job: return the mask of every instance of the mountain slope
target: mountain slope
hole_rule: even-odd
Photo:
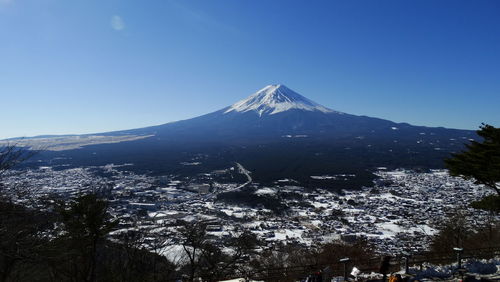
[[[78,150],[44,154],[44,158],[56,163],[78,165],[94,165],[110,163],[134,163],[136,170],[158,174],[190,174],[228,167],[237,161],[253,172],[253,179],[266,183],[282,178],[298,179],[303,185],[324,186],[331,185],[312,176],[350,173],[360,177],[337,185],[367,185],[371,179],[371,170],[377,166],[423,168],[442,168],[442,159],[454,151],[460,150],[466,140],[477,137],[472,131],[414,126],[371,117],[351,115],[329,109],[304,97],[283,85],[268,85],[247,98],[221,110],[191,119],[144,128],[98,134],[106,136],[143,136],[144,138],[127,142],[87,146]],[[195,167],[186,167],[179,164],[194,160],[202,164]]]

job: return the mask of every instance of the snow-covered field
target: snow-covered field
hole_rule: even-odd
[[[292,180],[277,182],[276,186],[260,186],[252,184],[251,173],[239,164],[230,169],[247,176],[248,181],[244,184],[230,183],[212,183],[209,187],[205,181],[210,181],[210,173],[203,174],[203,181],[193,184],[196,179],[185,179],[168,176],[157,178],[118,170],[116,166],[110,165],[100,168],[113,175],[106,178],[94,174],[95,168],[85,168],[54,170],[49,167],[9,174],[4,179],[5,186],[14,200],[30,205],[42,198],[53,193],[67,197],[73,197],[86,190],[106,183],[112,194],[111,213],[120,220],[123,225],[138,224],[143,227],[152,228],[157,225],[174,224],[179,220],[191,222],[202,220],[221,226],[220,232],[211,232],[215,239],[231,236],[235,230],[247,230],[255,234],[270,246],[279,242],[289,243],[294,242],[306,245],[315,245],[341,239],[348,241],[366,238],[384,252],[396,253],[422,251],[449,212],[461,209],[472,217],[474,224],[480,224],[487,214],[470,208],[465,204],[478,199],[492,192],[485,188],[459,178],[449,176],[446,171],[438,170],[427,173],[417,173],[403,170],[387,171],[382,168],[377,174],[379,178],[374,187],[336,193],[323,189],[306,189],[297,185],[287,187],[286,183],[297,183]],[[243,188],[251,190],[257,197],[277,199],[287,208],[279,215],[264,207],[251,207],[226,203],[217,199],[218,194]],[[196,187],[202,187],[204,192],[195,193]]]

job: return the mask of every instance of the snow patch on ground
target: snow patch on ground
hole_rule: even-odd
[[[277,193],[277,191],[276,190],[271,188],[265,187],[266,188],[262,188],[255,191],[254,194],[259,195],[273,195]]]

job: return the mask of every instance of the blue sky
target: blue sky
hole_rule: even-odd
[[[420,125],[476,129],[483,121],[500,127],[500,1],[419,0],[411,1],[331,1],[257,0],[253,1],[217,0],[182,1],[178,0],[121,1],[115,0],[0,0],[0,138],[46,134],[92,133],[148,126],[192,117],[217,110],[242,99],[268,84],[280,83],[327,107],[348,113],[371,116]]]

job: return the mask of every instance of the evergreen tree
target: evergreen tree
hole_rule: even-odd
[[[456,154],[453,154],[451,158],[445,160],[446,165],[449,170],[451,175],[460,176],[466,179],[474,179],[477,183],[486,185],[496,191],[499,197],[500,195],[500,188],[497,184],[500,180],[500,128],[496,128],[490,125],[482,124],[477,132],[478,135],[483,138],[483,142],[474,141],[466,145],[466,150]]]

